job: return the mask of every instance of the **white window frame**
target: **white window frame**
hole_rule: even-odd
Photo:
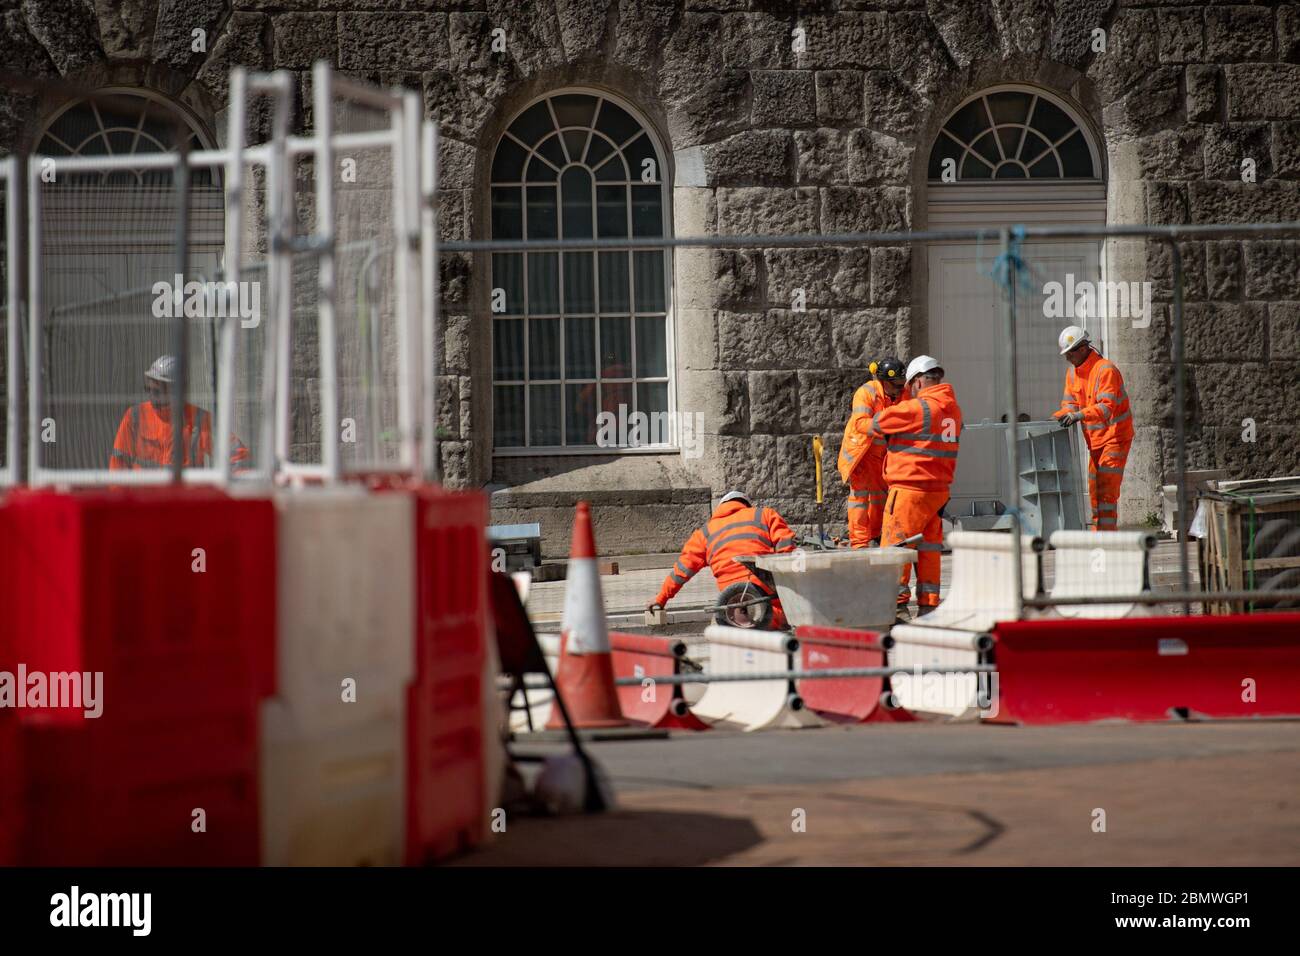
[[[526,319],[528,315],[528,275],[525,263],[522,279],[525,300],[524,311],[518,317],[497,315],[488,310],[490,353],[492,349],[495,320],[501,318],[524,322],[525,378],[498,383],[495,377],[495,355],[490,359],[489,392],[493,423],[493,458],[574,456],[603,456],[680,454],[681,448],[678,432],[674,291],[675,257],[671,249],[664,249],[665,355],[666,375],[661,378],[666,384],[670,441],[636,446],[556,445],[497,446],[496,442],[495,391],[498,384],[523,385],[525,398],[524,437],[528,441],[531,412],[528,389],[531,384],[558,384],[560,388],[560,426],[562,436],[566,427],[565,386],[571,382],[567,379],[533,381],[528,375],[527,359],[529,346]],[[663,142],[643,112],[615,93],[594,87],[566,87],[546,92],[530,100],[512,115],[487,160],[490,168],[495,161],[497,149],[508,136],[508,128],[521,115],[538,103],[565,95],[583,95],[609,101],[623,110],[636,121],[654,149],[659,165],[660,206],[663,238],[674,236],[669,158]],[[629,274],[629,305],[632,371],[636,371],[636,320],[634,276]],[[593,311],[598,345],[601,314],[599,306],[599,264],[597,259],[593,281]],[[565,354],[564,328],[567,316],[563,307],[563,264],[560,268],[560,356]],[[562,216],[560,181],[565,170],[579,163],[569,162],[558,170],[556,179],[557,217]],[[491,190],[499,185],[508,186],[519,184],[495,182],[490,176],[485,216],[491,230]],[[525,179],[521,189],[521,229],[526,236],[527,183]],[[635,385],[639,381],[660,381],[658,376],[634,377],[627,379],[614,379],[609,382]],[[536,149],[510,137],[531,157]],[[552,107],[552,118],[560,132],[577,127],[561,127]],[[628,235],[631,239],[631,198],[629,193]],[[635,177],[635,171],[628,169],[629,177]],[[592,239],[593,245],[598,246],[599,239]],[[637,138],[631,136],[623,146]],[[599,377],[599,366],[596,381],[606,381]],[[594,186],[602,182],[595,178]],[[601,360],[597,351],[597,366]],[[492,268],[490,255],[488,269]]]

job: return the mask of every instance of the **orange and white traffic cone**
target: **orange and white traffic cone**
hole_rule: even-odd
[[[555,678],[558,691],[563,700],[573,726],[577,728],[601,728],[625,726],[630,723],[623,717],[617,696],[589,507],[587,501],[579,501],[577,506],[567,578],[562,625],[561,655]],[[559,707],[553,707],[547,729],[561,728],[565,725]]]

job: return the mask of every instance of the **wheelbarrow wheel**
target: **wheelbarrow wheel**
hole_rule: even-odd
[[[746,581],[733,584],[724,589],[720,597],[718,607],[715,613],[715,623],[740,628],[769,628],[772,615],[771,606],[771,597],[763,593],[751,583]]]

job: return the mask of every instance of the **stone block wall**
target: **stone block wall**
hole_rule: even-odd
[[[636,106],[670,151],[676,234],[817,233],[925,227],[927,153],[943,120],[965,97],[995,83],[1027,82],[1074,102],[1099,134],[1107,162],[1109,222],[1191,223],[1300,220],[1300,8],[1290,3],[1179,3],[1151,0],[537,0],[0,0],[0,65],[27,79],[149,86],[184,103],[220,137],[227,73],[233,65],[293,71],[300,97],[296,127],[310,124],[310,65],[321,56],[358,78],[417,89],[442,130],[442,233],[446,238],[485,237],[488,169],[496,140],[517,111],[538,95],[571,85],[611,90]],[[444,331],[438,372],[443,466],[452,483],[508,485],[523,493],[746,487],[798,523],[842,520],[842,494],[832,467],[852,391],[881,351],[914,354],[927,349],[924,254],[902,247],[677,253],[674,290],[678,407],[706,415],[704,457],[626,456],[621,460],[492,459],[486,259],[459,255],[443,261]],[[1300,241],[1244,238],[1180,243],[1186,269],[1189,464],[1255,475],[1300,472]],[[1158,299],[1151,330],[1120,330],[1111,351],[1129,378],[1140,436],[1125,489],[1124,522],[1141,522],[1172,459],[1169,251],[1162,243],[1113,242],[1113,277],[1152,281]],[[67,93],[18,89],[7,81],[0,93],[0,150],[29,145],[40,120]],[[812,501],[811,438],[820,433],[827,443],[828,503],[819,511]],[[1255,421],[1254,442],[1242,441],[1244,418]],[[504,30],[505,51],[491,50],[496,30]],[[1254,182],[1242,180],[1246,159],[1253,160]]]

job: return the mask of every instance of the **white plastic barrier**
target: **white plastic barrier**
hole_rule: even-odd
[[[897,703],[910,712],[943,716],[956,720],[972,720],[987,707],[989,699],[989,676],[977,674],[926,674],[927,670],[939,667],[965,667],[985,663],[991,638],[979,632],[912,626],[895,626],[890,633],[896,643],[887,653],[888,666],[908,667],[913,672],[891,674],[890,685]]]
[[[739,725],[746,731],[817,726],[824,722],[805,707],[791,680],[757,680],[710,683],[691,711],[701,718],[712,723],[722,722]],[[791,670],[799,642],[790,634],[711,625],[703,632],[709,643],[704,674],[770,673]]]
[[[1150,590],[1149,555],[1156,545],[1155,535],[1146,532],[1092,531],[1056,531],[1049,540],[1055,551],[1055,571],[1051,597],[1096,597],[1139,594]],[[1069,618],[1114,618],[1155,615],[1161,613],[1152,606],[1122,604],[1064,605],[1052,609],[1053,614]]]
[[[261,713],[261,756],[262,862],[271,866],[394,866],[403,864],[405,845],[405,710],[402,706],[392,715],[325,730],[307,723],[280,699],[264,701]]]
[[[796,551],[792,553],[754,556],[754,564],[772,574],[786,617],[793,626],[818,626],[886,629],[894,620],[900,567],[915,560],[915,552],[907,548],[883,547],[838,551]]]
[[[997,622],[1017,618],[1014,592],[1013,539],[1009,533],[956,531],[948,535],[947,542],[951,549],[951,578],[947,594],[933,612],[918,620],[918,624],[927,628],[950,628],[964,630],[985,631]],[[1022,593],[1027,599],[1036,596],[1041,588],[1041,538],[1022,535]],[[901,628],[896,628],[890,633],[897,637]]]
[[[354,486],[277,493],[278,603],[277,694],[313,732],[397,715],[415,670],[414,613],[414,504],[411,496],[399,492],[372,494]],[[355,680],[355,702],[343,701],[343,681]]]
[[[939,666],[971,666],[985,662],[986,633],[996,622],[1016,619],[1014,571],[1011,536],[1007,533],[955,531],[946,538],[952,550],[951,582],[946,597],[934,611],[912,624],[894,626],[889,633],[896,643],[886,654],[889,665],[923,670]],[[920,675],[899,673],[890,678],[895,697],[904,708],[916,713],[941,715],[958,720],[972,719],[988,708],[992,679],[984,675],[966,674]],[[1041,538],[1022,536],[1022,592],[1025,597],[1037,596],[1041,585]]]
[[[372,494],[358,488],[338,487],[277,494],[278,583],[277,695],[263,702],[261,716],[262,858],[267,865],[400,865],[404,859],[405,818],[406,700],[415,665],[414,554],[413,498],[401,492]]]

